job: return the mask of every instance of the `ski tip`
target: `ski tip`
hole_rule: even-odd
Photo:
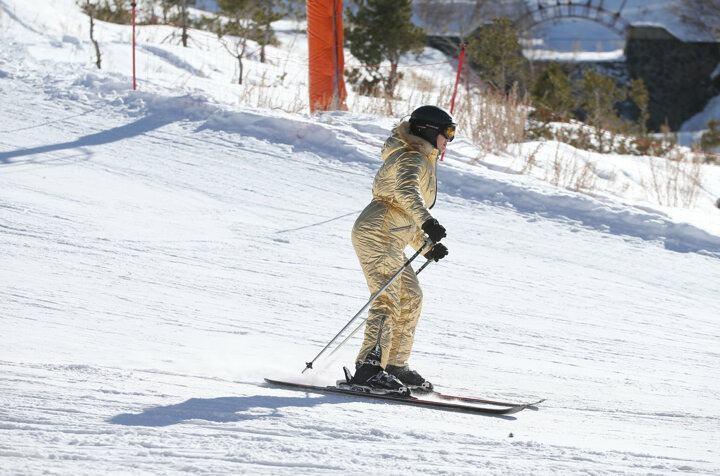
[[[534,411],[539,411],[539,409],[538,405],[546,401],[546,399],[542,399],[537,401],[525,404],[522,406],[526,409]]]

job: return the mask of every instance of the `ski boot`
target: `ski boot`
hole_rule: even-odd
[[[356,363],[356,371],[354,377],[346,367],[343,368],[346,378],[345,382],[338,382],[338,387],[365,393],[381,394],[405,397],[409,397],[411,394],[410,389],[395,377],[389,374],[380,366],[379,357],[375,352],[370,352],[365,361]]]
[[[387,373],[395,377],[411,390],[423,393],[428,393],[433,391],[433,385],[422,377],[416,370],[410,370],[408,366],[399,366],[387,365]]]

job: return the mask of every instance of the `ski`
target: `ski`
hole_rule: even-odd
[[[445,401],[437,401],[425,399],[414,396],[405,397],[385,394],[381,394],[362,392],[340,388],[336,386],[320,386],[276,380],[265,378],[265,382],[271,385],[302,391],[312,392],[326,394],[337,394],[360,397],[370,399],[377,399],[407,405],[457,412],[477,414],[500,415],[510,415],[521,411],[529,407],[524,404],[500,405],[494,403],[492,407],[467,404],[471,402],[457,403],[452,403]]]
[[[436,391],[432,391],[427,394],[444,400],[451,401],[459,401],[467,403],[471,403],[492,405],[513,407],[518,406],[523,406],[529,409],[537,409],[537,405],[545,401],[547,399],[538,399],[540,400],[525,403],[509,402],[473,397],[460,396],[448,394]]]

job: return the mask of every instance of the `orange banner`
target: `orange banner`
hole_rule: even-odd
[[[347,109],[345,104],[346,92],[343,74],[344,70],[343,29],[343,0],[307,0],[307,23],[309,54],[309,89],[310,111]]]

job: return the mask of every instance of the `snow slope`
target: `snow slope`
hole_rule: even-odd
[[[720,120],[720,96],[716,96],[715,98],[711,99],[703,110],[684,123],[681,128],[681,133],[686,133],[701,132],[708,129],[707,125],[710,120]]]
[[[0,53],[0,282],[0,474],[208,473],[310,474],[343,472],[502,473],[653,473],[714,474],[720,472],[718,405],[720,237],[703,228],[678,221],[656,209],[560,190],[536,178],[473,163],[477,152],[465,140],[457,140],[440,169],[440,196],[434,214],[448,229],[449,257],[420,275],[426,297],[412,364],[447,391],[515,399],[548,397],[541,409],[506,418],[475,417],[266,388],[262,377],[299,378],[302,367],[363,303],[368,294],[348,237],[353,219],[368,200],[379,148],[393,121],[338,112],[317,117],[237,106],[219,88],[178,93],[151,84],[142,92],[129,91],[127,77],[91,69],[63,56],[75,48],[47,29],[23,30],[34,18],[18,11],[23,3],[0,0],[6,44]],[[351,363],[359,342],[356,338],[337,358],[308,379],[327,384],[339,376],[339,365]]]

